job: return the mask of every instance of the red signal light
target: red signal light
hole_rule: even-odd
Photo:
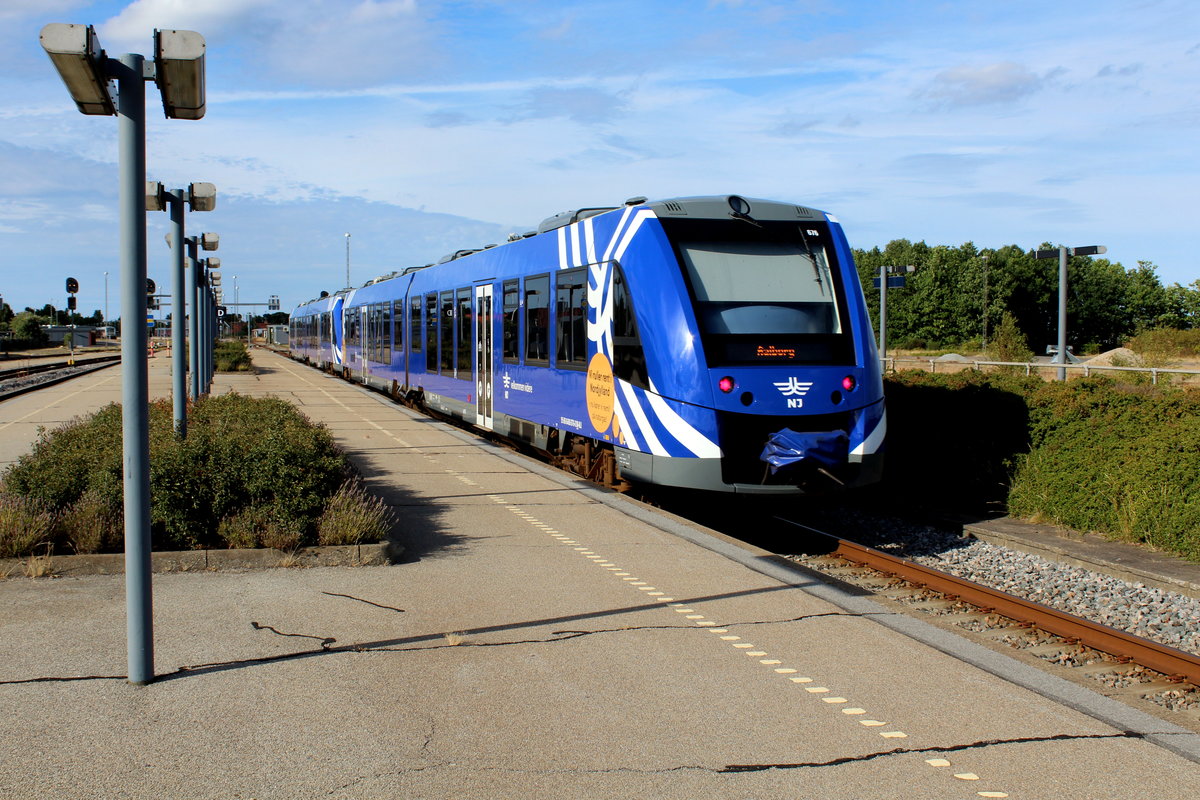
[[[847,391],[853,391],[857,385],[854,377],[849,375],[843,378],[842,383],[843,388]]]
[[[728,376],[720,379],[718,383],[719,389],[724,393],[731,393],[735,387],[735,383],[733,378]]]

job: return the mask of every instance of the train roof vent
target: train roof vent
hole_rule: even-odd
[[[816,210],[800,206],[796,206],[797,216],[802,218],[811,219],[818,219],[821,215]]]
[[[446,255],[439,259],[437,263],[440,264],[446,263],[466,256],[478,252],[480,252],[481,248],[477,248],[475,249],[461,249]]]
[[[587,218],[614,210],[616,207],[591,207],[561,212],[542,221],[537,228],[537,233],[543,233],[560,228]]]
[[[668,213],[674,215],[687,215],[687,211],[682,204],[672,201],[669,201],[662,203],[662,209]]]

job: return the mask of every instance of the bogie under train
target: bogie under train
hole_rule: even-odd
[[[850,250],[837,220],[821,211],[786,203],[722,196],[648,202],[638,197],[620,207],[564,212],[502,245],[451,254],[436,264],[404,271],[300,305],[290,317],[292,356],[537,449],[590,477],[728,492],[809,493],[868,484],[879,479],[886,422],[880,364]]]

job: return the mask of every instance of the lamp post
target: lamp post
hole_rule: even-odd
[[[185,251],[189,241],[185,238],[185,203],[193,211],[212,211],[216,204],[216,189],[212,183],[192,183],[188,188],[165,191],[162,183],[147,183],[146,210],[170,210],[171,230],[167,237],[172,253],[172,320],[172,373],[174,429],[179,438],[186,438],[186,372],[184,354],[186,346]]]
[[[93,26],[52,23],[41,28],[40,42],[57,69],[79,110],[86,115],[118,116],[118,152],[121,273],[123,450],[128,681],[141,686],[154,680],[150,546],[148,383],[146,312],[145,129],[145,81],[154,80],[159,88],[166,118],[201,119],[205,110],[204,65],[205,40],[193,31],[159,30],[154,31],[154,59],[148,63],[139,53],[110,59],[100,46]],[[110,84],[115,79],[118,85],[117,102],[113,101]]]
[[[1035,250],[1032,255],[1036,259],[1047,259],[1057,257],[1059,262],[1058,321],[1057,350],[1051,363],[1061,364],[1057,371],[1057,380],[1066,381],[1067,345],[1067,294],[1068,284],[1067,261],[1068,254],[1074,256],[1088,256],[1106,253],[1106,246],[1090,246],[1071,248],[1060,246],[1056,249]]]
[[[108,277],[109,273],[108,271],[104,271],[105,302],[104,307],[104,324],[106,327],[109,318],[108,297]]]
[[[901,266],[881,265],[878,277],[873,280],[873,285],[880,289],[880,304],[878,345],[880,362],[886,367],[886,312],[887,290],[891,288],[903,288],[906,284],[906,274],[916,271],[914,265]]]

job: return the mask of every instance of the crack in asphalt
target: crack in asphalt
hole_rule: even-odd
[[[923,748],[899,748],[854,756],[846,756],[822,762],[807,762],[729,765],[719,771],[727,773],[751,772],[778,769],[795,769],[816,768],[868,761],[887,756],[911,754],[951,753],[1002,745],[1012,744],[1109,739],[1145,739],[1147,734],[1127,730],[1109,734],[1058,734],[1047,736],[1024,737],[984,740],[959,745],[931,746]]]
[[[321,594],[328,596],[345,598],[383,609],[403,613],[405,610],[377,603],[361,598],[346,594],[322,591]]]

